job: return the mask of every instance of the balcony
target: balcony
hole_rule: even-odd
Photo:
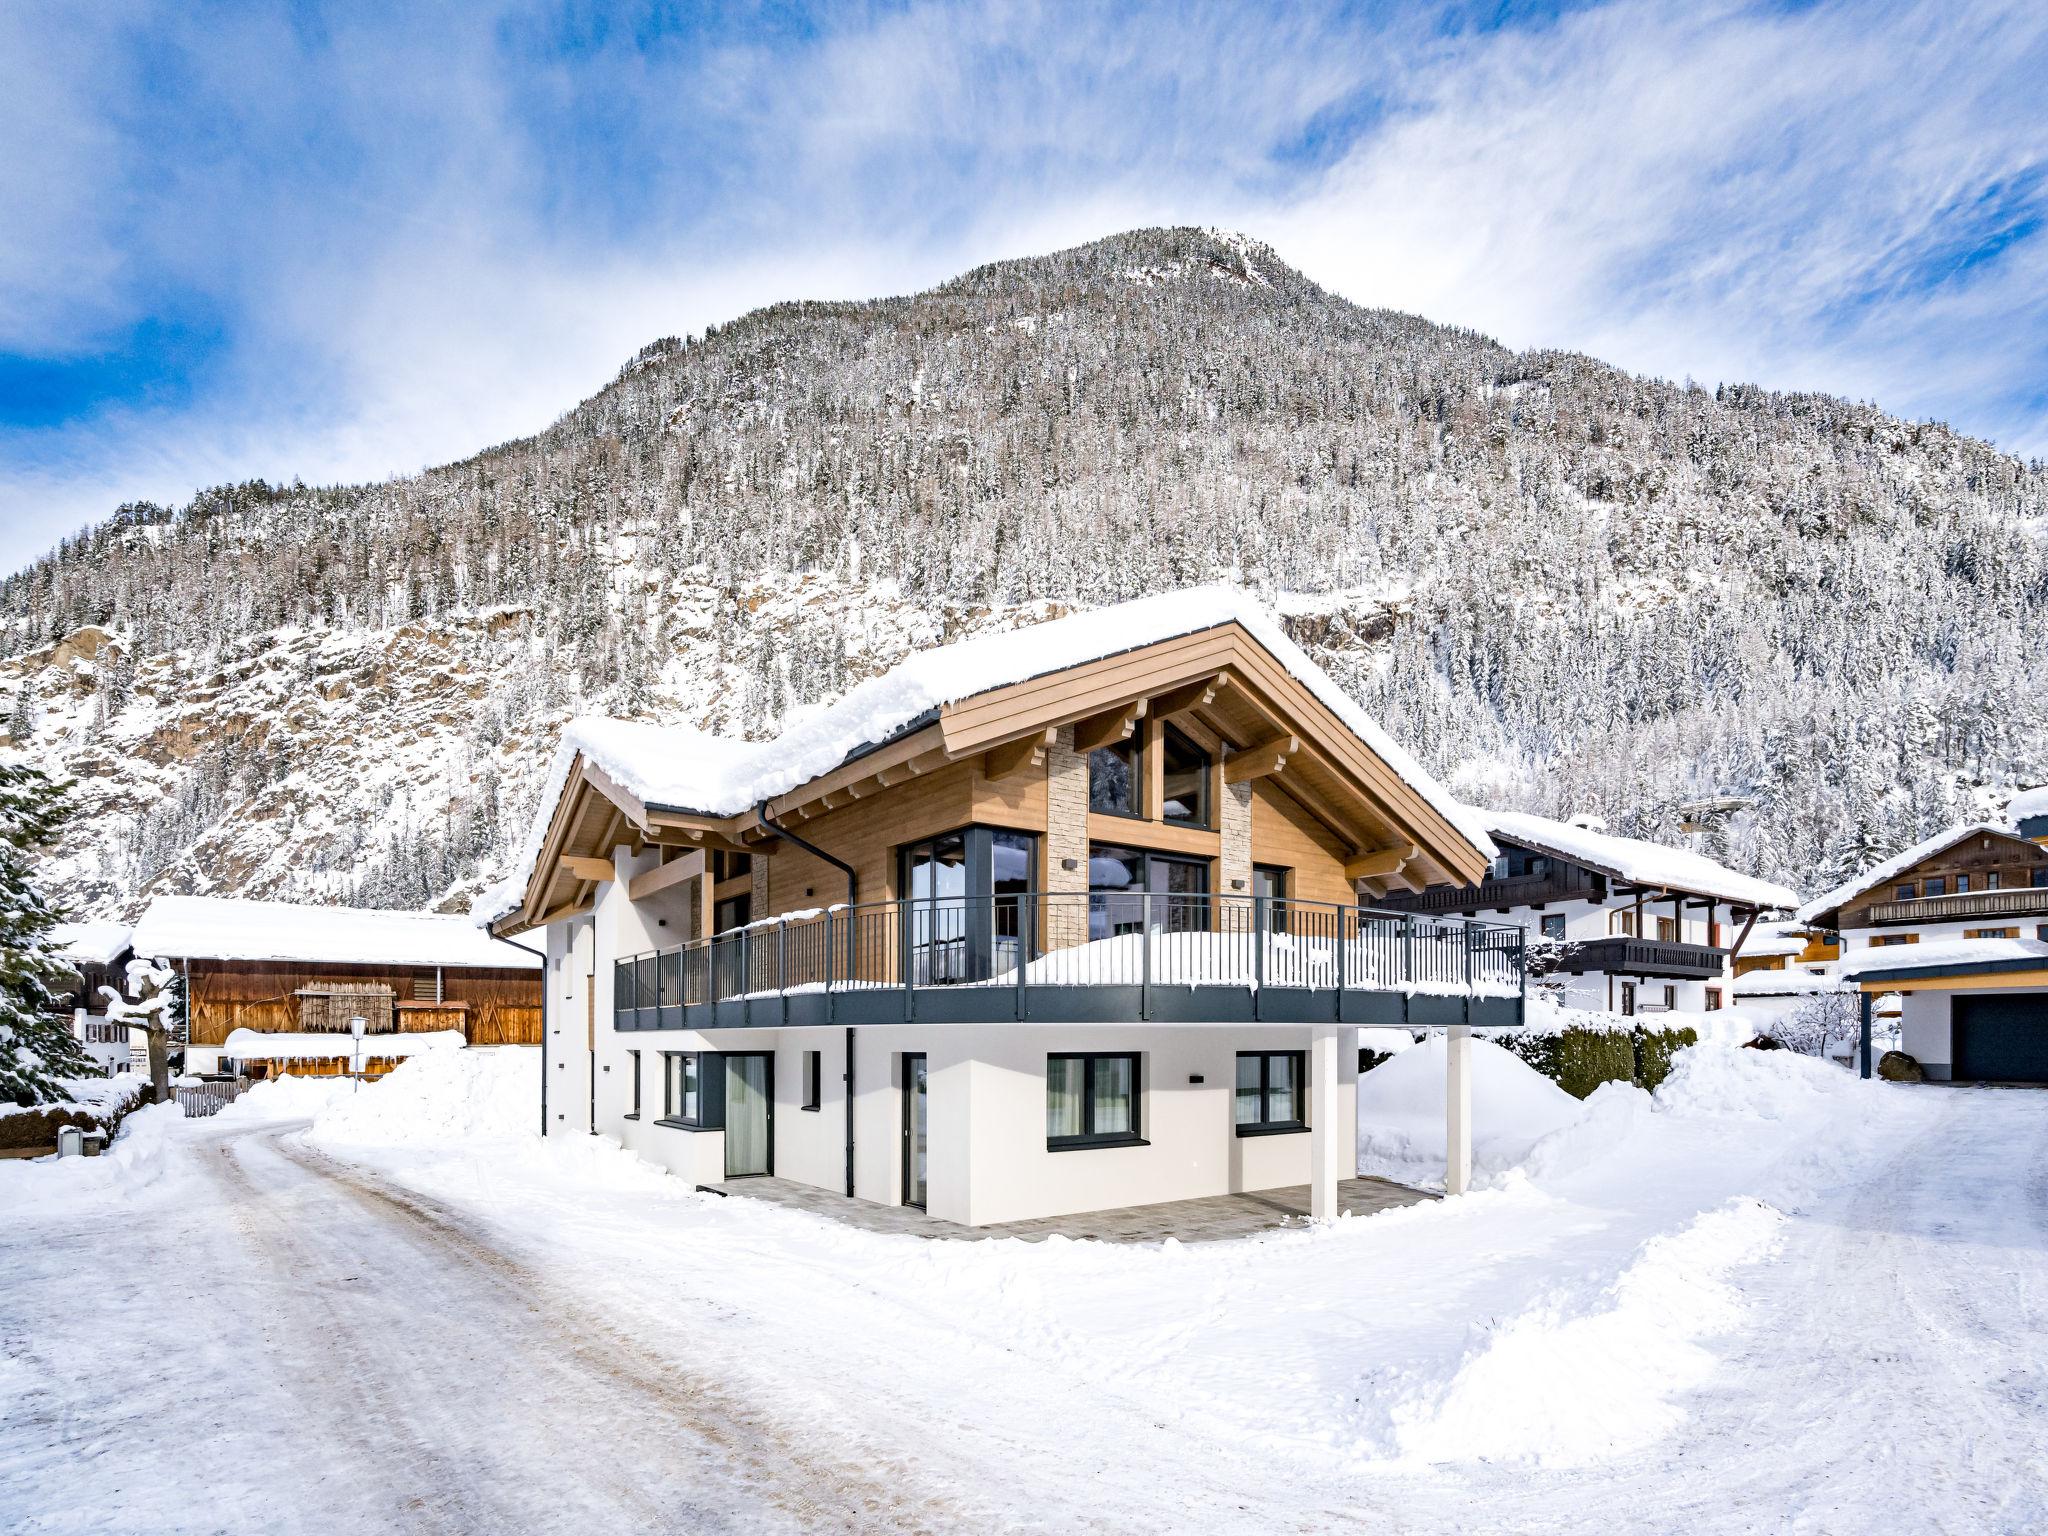
[[[713,938],[619,960],[614,971],[614,1023],[619,1030],[924,1023],[1275,1022],[1410,1026],[1516,1027],[1522,1022],[1525,935],[1520,927],[1265,898],[1097,892],[906,900],[791,914]]]
[[[1715,980],[1726,972],[1727,950],[1703,945],[1620,936],[1612,936],[1566,945],[1557,969],[1574,975],[1594,972],[1678,980]]]
[[[1575,899],[1599,901],[1605,898],[1605,883],[1599,875],[1580,866],[1557,863],[1542,873],[1503,878],[1488,878],[1476,886],[1435,886],[1420,892],[1389,895],[1383,899],[1386,910],[1399,912],[1438,913],[1538,906]]]
[[[1874,903],[1868,910],[1871,925],[1903,924],[2021,916],[2048,916],[2048,887],[2019,887]]]

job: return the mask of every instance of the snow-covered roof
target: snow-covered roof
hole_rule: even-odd
[[[2048,816],[2048,785],[2030,789],[2015,795],[2007,805],[2007,815],[2016,823],[2022,820]]]
[[[1637,885],[1709,897],[1749,906],[1788,909],[1798,904],[1797,894],[1787,887],[1736,872],[1701,855],[1639,839],[1622,837],[1526,813],[1499,811],[1475,811],[1486,830],[1496,837],[1552,854]]]
[[[1890,881],[1920,862],[1974,835],[2017,836],[2011,827],[1982,822],[1949,828],[1874,866],[1800,908],[1797,917],[1803,921],[1814,921],[1840,908],[1864,893]]]
[[[161,896],[153,899],[131,936],[137,954],[158,958],[201,958],[456,967],[539,968],[539,956],[493,940],[464,917],[196,896]]]
[[[1834,964],[1839,974],[1852,978],[1860,974],[1934,970],[1951,967],[2019,968],[2026,965],[2048,968],[2048,942],[2035,939],[1962,939],[1900,945],[1875,946],[1853,951]]]
[[[510,882],[480,899],[473,916],[483,922],[512,910],[578,754],[648,807],[720,817],[736,815],[827,773],[861,748],[881,743],[944,706],[1005,686],[1236,621],[1376,755],[1484,855],[1494,852],[1480,818],[1453,798],[1295,643],[1266,609],[1237,587],[1210,585],[1161,594],[917,652],[820,709],[792,720],[777,738],[759,743],[684,727],[587,716],[566,724],[536,817]]]
[[[1757,921],[1742,946],[1741,953],[1744,958],[1759,958],[1773,956],[1792,956],[1803,952],[1811,941],[1814,931],[1811,926],[1795,920]]]
[[[130,927],[124,923],[111,920],[83,920],[56,924],[52,932],[53,947],[66,959],[78,964],[110,965],[130,947]]]

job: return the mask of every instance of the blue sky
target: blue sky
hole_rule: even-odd
[[[200,485],[252,475],[332,482],[404,473],[537,428],[598,386],[642,343],[780,299],[914,291],[980,261],[1059,247],[1142,223],[1209,223],[1249,231],[1336,292],[1533,345],[1572,347],[1648,373],[1833,391],[1951,422],[2026,455],[2048,456],[2048,12],[2039,3],[1690,3],[1197,6],[665,4],[10,4],[0,10],[0,563],[10,567],[130,497],[179,503]]]

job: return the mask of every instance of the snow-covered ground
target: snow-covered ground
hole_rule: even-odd
[[[1610,1084],[1579,1107],[1533,1090],[1510,1057],[1478,1069],[1482,1186],[1468,1197],[1202,1246],[929,1241],[867,1233],[761,1202],[698,1195],[595,1138],[542,1141],[530,1133],[533,1054],[513,1049],[422,1056],[377,1085],[267,1085],[210,1122],[140,1111],[106,1159],[0,1168],[0,1527],[33,1531],[274,1530],[857,1529],[1922,1531],[2043,1529],[2048,1485],[2048,1100],[2030,1093],[1871,1084],[1805,1058],[1707,1045],[1685,1053],[1657,1096]],[[1406,1052],[1364,1082],[1394,1108],[1428,1097],[1427,1048]]]

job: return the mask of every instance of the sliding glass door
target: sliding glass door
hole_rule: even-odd
[[[1097,844],[1090,851],[1090,939],[1103,939],[1147,929],[1175,932],[1196,931],[1208,928],[1208,861],[1160,854],[1137,849]]]
[[[723,1058],[725,1069],[725,1174],[727,1178],[773,1174],[773,1112],[772,1057],[769,1053],[726,1053]]]
[[[1035,951],[1035,921],[1030,894],[1036,866],[1036,838],[1029,834],[987,827],[971,827],[902,848],[903,936],[905,970],[913,985],[926,986],[985,981],[1010,974]]]

